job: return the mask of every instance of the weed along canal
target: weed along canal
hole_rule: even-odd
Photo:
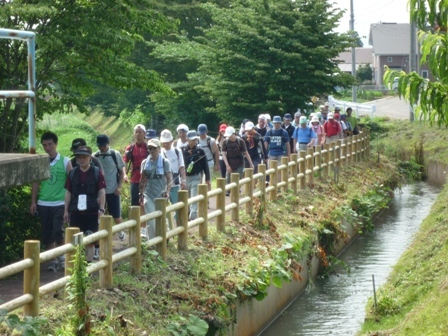
[[[422,222],[428,214],[440,190],[436,187],[421,182],[411,185],[404,186],[401,191],[396,191],[395,196],[389,207],[375,221],[375,228],[374,232],[363,234],[349,246],[339,258],[348,266],[349,271],[343,267],[338,267],[335,272],[327,277],[318,278],[308,286],[307,290],[280,315],[261,335],[265,336],[308,335],[355,335],[365,317],[365,309],[368,298],[373,295],[372,274],[375,278],[375,284],[377,289],[384,283],[392,268],[409,245]]]

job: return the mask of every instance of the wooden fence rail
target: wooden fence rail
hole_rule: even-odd
[[[336,183],[339,178],[339,169],[353,164],[369,157],[370,153],[369,130],[363,130],[360,134],[329,144],[325,144],[323,149],[310,149],[291,155],[290,159],[283,157],[280,165],[275,161],[271,161],[269,170],[263,163],[258,166],[258,173],[254,174],[252,169],[246,169],[244,178],[240,179],[237,173],[231,175],[231,183],[226,186],[226,179],[217,178],[216,190],[207,191],[207,185],[199,185],[197,196],[188,199],[188,190],[179,190],[177,203],[167,206],[166,199],[156,199],[156,211],[140,216],[140,206],[130,206],[129,220],[113,226],[113,218],[109,216],[100,216],[100,226],[98,232],[80,239],[79,228],[66,228],[65,245],[40,253],[40,242],[35,240],[24,241],[24,260],[0,268],[0,279],[19,273],[24,271],[23,295],[0,305],[0,310],[12,311],[23,306],[24,316],[37,316],[39,312],[39,297],[64,287],[71,276],[72,259],[78,244],[88,245],[99,241],[100,249],[100,260],[86,267],[89,274],[99,271],[99,283],[102,288],[109,288],[113,286],[113,264],[129,258],[131,272],[135,274],[141,272],[142,264],[140,223],[156,219],[156,237],[143,242],[148,246],[154,246],[163,260],[167,260],[167,239],[177,237],[177,246],[179,251],[186,250],[188,246],[188,230],[199,225],[199,236],[203,239],[207,239],[210,221],[215,219],[217,231],[224,231],[226,222],[225,217],[229,211],[231,220],[239,222],[240,208],[243,204],[247,215],[253,215],[253,202],[255,198],[268,198],[272,201],[276,200],[279,192],[284,193],[290,190],[296,195],[300,189],[305,189],[307,184],[312,185],[315,177],[328,177],[333,170]],[[40,264],[65,254],[65,276],[40,287]],[[129,230],[129,247],[117,253],[113,254],[113,234],[123,230]],[[177,227],[167,231],[166,218],[174,212],[177,212]],[[198,218],[188,221],[188,206],[198,202]],[[209,213],[208,208],[209,199],[216,197],[216,210]],[[226,191],[230,191],[230,203],[226,205]],[[270,179],[269,186],[266,186],[267,175]],[[241,187],[245,191],[240,195]]]

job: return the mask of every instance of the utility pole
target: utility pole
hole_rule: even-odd
[[[352,74],[355,80],[356,80],[356,53],[355,45],[354,43],[351,49],[352,59]],[[350,0],[350,29],[352,33],[353,38],[354,36],[355,31],[354,26],[354,13],[353,0]],[[356,84],[352,86],[352,100],[353,102],[357,102],[357,88]]]
[[[417,72],[417,49],[416,28],[416,24],[414,20],[410,16],[410,43],[409,68],[409,72]],[[413,122],[414,120],[414,113],[412,103],[410,106],[410,121]]]

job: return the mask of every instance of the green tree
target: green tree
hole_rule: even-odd
[[[185,37],[178,43],[167,42],[155,49],[154,54],[161,59],[167,59],[180,61],[193,60],[199,63],[198,70],[187,75],[188,82],[194,84],[194,88],[198,95],[211,104],[206,111],[216,114],[226,121],[238,122],[245,117],[254,119],[261,110],[276,114],[293,111],[307,103],[311,96],[333,92],[336,85],[351,85],[351,77],[339,72],[335,59],[339,53],[351,46],[353,39],[347,34],[340,34],[332,32],[343,13],[334,8],[325,0],[312,1],[308,0],[291,1],[287,0],[271,1],[249,0],[247,1],[233,1],[231,5],[225,9],[209,3],[203,6],[213,19],[213,25],[204,30],[204,35],[196,38],[192,41]]]
[[[361,65],[356,71],[356,76],[359,82],[361,83],[365,81],[371,81],[373,78],[373,70],[370,65],[371,64],[364,64],[366,65]]]
[[[75,107],[82,112],[86,112],[86,99],[95,92],[96,83],[119,89],[139,89],[170,93],[171,91],[155,71],[137,65],[129,58],[137,42],[145,42],[144,36],[153,36],[160,35],[175,28],[175,22],[168,19],[154,10],[151,0],[55,1],[14,0],[0,2],[0,27],[33,31],[37,33],[36,43],[37,117],[56,111],[70,111]],[[24,43],[3,39],[0,42],[0,86],[2,90],[25,89],[27,81],[27,50]],[[16,149],[19,139],[27,123],[26,99],[5,99],[0,102],[0,151],[10,152]]]
[[[434,81],[424,78],[415,72],[407,74],[403,71],[399,72],[390,70],[385,71],[384,82],[391,84],[395,77],[399,76],[398,89],[398,94],[415,106],[415,112],[417,117],[424,120],[428,120],[431,124],[448,125],[448,37],[447,33],[448,21],[448,5],[446,0],[410,0],[411,19],[416,23],[420,31],[418,39],[421,46],[421,64],[427,64],[434,79]]]

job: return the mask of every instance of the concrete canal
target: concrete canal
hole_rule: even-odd
[[[375,221],[376,227],[374,232],[362,235],[349,246],[339,257],[350,269],[350,273],[341,267],[335,273],[326,278],[319,278],[309,285],[306,291],[283,312],[261,335],[265,336],[312,335],[355,335],[364,319],[367,299],[373,295],[372,275],[374,275],[377,289],[384,283],[391,269],[409,245],[422,222],[428,214],[440,190],[439,188],[422,182],[403,187],[401,191],[396,190],[394,199],[387,210],[382,213]]]

